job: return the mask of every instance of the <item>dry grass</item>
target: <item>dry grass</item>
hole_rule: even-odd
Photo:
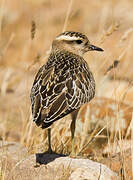
[[[0,139],[19,142],[27,147],[30,153],[34,153],[37,151],[42,151],[47,149],[47,136],[46,132],[35,126],[32,121],[31,115],[29,93],[35,75],[40,66],[46,62],[48,55],[47,53],[50,48],[52,41],[56,35],[65,30],[71,30],[84,32],[89,38],[91,42],[101,47],[105,50],[104,53],[88,53],[85,57],[95,76],[97,87],[97,96],[102,96],[112,98],[116,100],[121,100],[132,105],[131,98],[132,100],[132,79],[133,73],[132,69],[133,65],[132,57],[133,35],[133,15],[132,11],[133,5],[132,0],[105,1],[107,0],[100,1],[74,0],[69,1],[61,0],[43,0],[37,1],[31,0],[22,2],[15,0],[11,1],[1,0],[0,3],[0,81]],[[53,147],[57,152],[70,153],[71,150],[70,133],[66,134],[64,132],[64,139],[60,136],[60,132],[57,128],[60,123],[56,122],[52,132]],[[105,74],[107,68],[116,60],[120,61],[117,68]],[[94,133],[86,144],[89,142],[93,143],[96,133]],[[80,147],[80,139],[77,146],[77,153],[84,147]],[[119,137],[122,141],[121,133],[119,130]],[[108,77],[113,77],[111,82]],[[123,175],[127,177],[125,170]],[[131,92],[129,97],[127,92]],[[66,120],[70,120],[69,115]],[[0,177],[2,177],[1,170],[0,171]],[[107,135],[107,139],[109,140],[109,135]],[[118,114],[117,120],[120,119]],[[62,120],[64,125],[65,120]],[[98,159],[96,156],[94,159]]]

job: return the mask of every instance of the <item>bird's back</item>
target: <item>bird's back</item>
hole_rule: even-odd
[[[73,53],[63,50],[52,52],[46,64],[40,68],[35,78],[31,92],[32,110],[33,118],[37,125],[43,128],[49,127],[53,122],[63,117],[68,114],[77,109],[82,105],[90,101],[94,97],[95,93],[95,82],[92,73],[91,73],[87,64],[82,57]]]

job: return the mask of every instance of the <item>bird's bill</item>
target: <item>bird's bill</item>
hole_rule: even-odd
[[[89,45],[89,51],[104,51],[104,50],[98,47],[93,45]]]

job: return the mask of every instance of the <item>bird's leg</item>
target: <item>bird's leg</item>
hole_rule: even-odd
[[[72,156],[75,155],[74,144],[75,144],[74,137],[75,131],[75,127],[77,116],[79,109],[76,110],[71,113],[72,120],[71,125],[70,129],[71,127],[71,131],[72,145]]]
[[[48,128],[48,152],[51,153],[53,152],[51,146],[51,128]]]
[[[72,120],[71,127],[71,131],[72,145],[72,155],[74,155],[75,154],[74,145],[75,144],[74,141],[75,127],[76,120]]]

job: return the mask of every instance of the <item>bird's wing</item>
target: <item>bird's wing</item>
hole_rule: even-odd
[[[34,120],[35,122],[37,118],[38,118],[42,108],[42,95],[40,94],[45,94],[42,92],[46,91],[47,87],[48,83],[49,85],[49,80],[51,79],[53,72],[54,68],[52,67],[48,69],[45,69],[45,66],[42,66],[39,70],[36,76],[32,87],[30,96],[31,98],[32,108],[32,112]]]
[[[66,79],[69,74],[69,72],[68,72],[65,74],[60,74],[62,73],[56,74],[55,72],[55,68],[53,67],[46,69],[45,68],[41,68],[35,78],[31,92],[32,110],[33,118],[37,125],[41,125],[47,123],[47,124],[53,122],[58,119],[59,119],[69,113],[70,113],[68,105],[66,99],[67,88],[66,83]]]
[[[77,109],[83,105],[83,104],[87,103],[94,97],[95,91],[95,84],[94,79],[91,72],[89,70],[88,72],[88,67],[86,68],[80,68],[79,66],[79,68],[75,70],[72,74],[70,79],[68,80],[66,84],[67,86],[67,92],[66,96],[68,100],[69,107],[72,109]]]
[[[56,68],[52,67],[51,68],[43,70],[43,69],[39,71],[35,79],[33,86],[31,95],[32,105],[32,110],[34,121],[35,121],[37,125],[42,125],[42,129],[49,126],[55,121],[61,118],[75,110],[79,108],[82,104],[86,103],[90,100],[89,98],[89,94],[90,92],[89,87],[91,82],[90,81],[87,77],[87,72],[82,72],[82,68],[75,69],[71,70],[67,69],[66,71],[61,70],[60,69],[58,73],[56,72],[55,74],[55,69]]]

